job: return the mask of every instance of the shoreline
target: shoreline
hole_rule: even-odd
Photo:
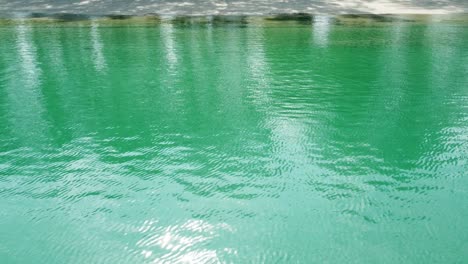
[[[253,15],[248,16],[240,15],[228,15],[174,16],[160,16],[155,14],[137,15],[89,15],[64,13],[44,14],[34,13],[29,15],[9,17],[3,17],[0,13],[0,27],[12,25],[25,24],[40,26],[42,25],[67,26],[75,26],[94,25],[97,23],[108,26],[132,26],[171,24],[181,26],[210,26],[233,25],[243,27],[247,25],[280,26],[295,26],[299,25],[306,26],[324,21],[328,21],[329,25],[344,26],[385,26],[394,23],[426,24],[435,22],[456,24],[461,25],[468,25],[468,13],[460,14],[424,15],[426,14],[385,14],[381,15],[373,14],[352,14],[330,15],[316,15],[303,13],[289,14]]]

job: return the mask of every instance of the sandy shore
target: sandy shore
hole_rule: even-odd
[[[437,14],[468,13],[468,0],[289,0],[228,0],[224,1],[218,0],[117,0],[111,1],[107,0],[1,0],[0,13],[30,13],[34,12],[43,13],[64,13],[93,14],[97,15],[106,14],[117,14],[140,15],[151,13],[162,15],[258,15],[281,13],[295,13],[300,12],[318,14],[354,14],[363,13],[386,14]]]

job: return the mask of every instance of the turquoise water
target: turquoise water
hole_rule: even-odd
[[[396,19],[317,16],[268,20],[250,18],[180,19],[175,21],[143,20],[133,21],[81,20],[70,22],[15,20],[0,24],[0,263],[438,263],[467,263],[468,256],[468,23],[465,19],[426,17],[413,21]]]

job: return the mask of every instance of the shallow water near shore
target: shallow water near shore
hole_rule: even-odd
[[[462,263],[468,260],[468,25],[466,16],[313,16],[301,14],[266,17],[180,17],[168,19],[155,16],[69,19],[38,16],[0,21],[0,263],[237,263]]]

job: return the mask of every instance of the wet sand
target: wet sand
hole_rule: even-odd
[[[177,0],[141,0],[137,1],[119,0],[108,1],[100,0],[1,0],[0,13],[6,14],[17,13],[67,13],[100,15],[105,14],[122,14],[133,15],[154,14],[171,16],[176,15],[260,15],[284,13],[338,14],[357,14],[362,13],[385,14],[443,14],[468,13],[468,1],[464,0],[350,0],[343,1],[339,0],[263,0],[242,1],[234,0],[230,1],[210,0],[185,1]]]

